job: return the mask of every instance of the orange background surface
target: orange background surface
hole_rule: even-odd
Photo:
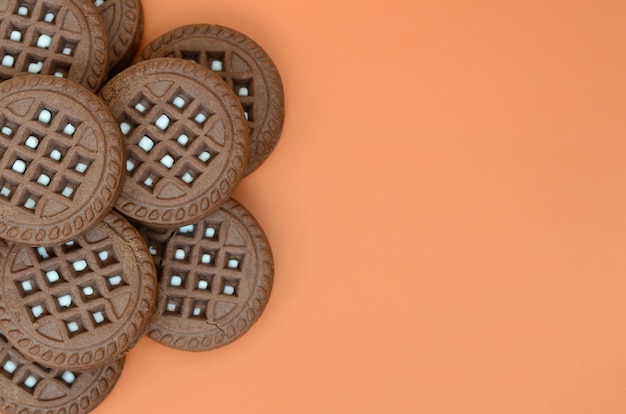
[[[235,196],[259,219],[273,248],[276,269],[274,288],[266,312],[245,336],[225,348],[203,353],[182,353],[145,338],[130,352],[122,379],[96,413],[534,413],[626,413],[626,11],[623,0],[470,0],[320,0],[316,1],[244,0],[230,1],[144,0],[146,25],[143,44],[174,27],[190,23],[217,23],[238,29],[256,40],[271,56],[281,72],[286,94],[286,120],[281,140],[271,158],[239,186]]]

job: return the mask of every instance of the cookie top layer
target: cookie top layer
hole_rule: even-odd
[[[119,360],[100,368],[81,372],[73,371],[52,369],[29,360],[22,355],[10,345],[4,336],[0,332],[0,390],[0,410],[5,413],[19,412],[23,414],[48,413],[73,413],[78,414],[90,412],[108,396],[117,382],[122,372],[124,359]]]
[[[152,315],[156,299],[156,275],[154,265],[144,241],[137,231],[117,213],[111,212],[101,222],[77,239],[59,246],[38,248],[15,245],[0,250],[0,273],[4,275],[0,282],[0,329],[17,350],[32,360],[52,368],[71,370],[87,370],[109,364],[125,355],[144,333]]]
[[[140,0],[93,0],[103,20],[107,32],[109,67],[109,76],[113,75],[124,69],[129,65],[138,49],[142,36],[144,27],[144,22],[142,5]]]
[[[171,233],[142,231],[159,266],[159,295],[157,307],[147,334],[153,339],[172,348],[190,351],[203,351],[226,345],[244,334],[260,316],[269,298],[273,280],[273,259],[268,242],[258,223],[247,210],[232,198],[216,212],[200,223],[179,228]]]
[[[135,61],[150,59],[157,57],[174,57],[194,61],[214,71],[233,89],[244,109],[250,133],[250,155],[246,174],[252,173],[268,157],[278,142],[282,129],[284,117],[284,95],[282,83],[278,70],[268,54],[254,41],[238,31],[218,25],[197,24],[180,27],[164,34],[150,43],[140,52]]]
[[[107,39],[103,22],[91,0],[5,0],[0,3],[0,81],[23,75],[36,74],[53,75],[70,79],[96,92],[106,80],[108,66]]]
[[[106,105],[88,90],[70,80],[48,76],[30,76],[15,78],[0,84],[0,238],[27,245],[45,246],[63,243],[83,233],[104,217],[111,208],[121,188],[125,158],[124,145],[115,120]]]
[[[248,155],[249,139],[242,109],[233,93],[221,79],[205,67],[179,59],[161,58],[141,62],[122,72],[105,85],[100,94],[113,113],[126,139],[127,154],[126,177],[121,194],[115,205],[118,210],[133,220],[146,225],[162,228],[173,228],[198,221],[215,211],[230,195],[244,174]]]

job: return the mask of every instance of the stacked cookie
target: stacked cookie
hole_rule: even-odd
[[[272,151],[280,135],[284,113],[282,86],[277,69],[262,48],[241,33],[217,25],[192,25],[173,30],[148,45],[133,61],[142,33],[143,21],[140,0],[10,0],[0,8],[0,284],[0,410],[4,412],[44,409],[48,412],[89,412],[109,393],[121,372],[124,356],[144,334],[170,347],[192,351],[207,350],[227,344],[246,332],[262,313],[272,288],[273,262],[269,244],[255,218],[231,196],[239,181],[258,167]]]

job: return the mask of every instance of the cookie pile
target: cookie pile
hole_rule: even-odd
[[[239,181],[259,167],[272,151],[280,136],[284,114],[283,89],[278,71],[267,54],[253,41],[237,31],[217,25],[189,25],[167,32],[137,53],[144,25],[140,0],[6,0],[0,4],[0,412],[89,412],[109,394],[121,373],[124,357],[144,334],[164,345],[183,350],[204,351],[228,344],[246,332],[259,317],[269,297],[273,276],[273,261],[268,241],[255,218],[231,196]]]

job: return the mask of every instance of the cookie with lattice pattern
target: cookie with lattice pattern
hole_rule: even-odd
[[[63,244],[50,247],[33,247],[14,245],[0,251],[0,273],[5,276],[0,279],[0,329],[12,345],[28,358],[52,368],[72,370],[85,370],[104,366],[122,357],[143,336],[154,310],[157,291],[154,263],[140,234],[119,214],[112,212],[83,236]]]
[[[175,58],[160,58],[140,62],[123,71],[104,86],[99,94],[109,106],[126,140],[127,153],[126,178],[120,196],[115,204],[116,209],[134,221],[157,228],[174,228],[199,221],[213,212],[229,197],[244,174],[248,157],[249,137],[242,108],[232,90],[213,72],[198,64]]]
[[[143,10],[141,0],[93,0],[104,22],[104,25],[107,31],[109,67],[109,78],[128,67],[135,55],[139,46],[142,37],[144,26]]]
[[[149,337],[169,347],[190,351],[203,351],[226,345],[243,335],[257,320],[263,311],[269,298],[273,281],[273,259],[268,241],[257,221],[243,206],[231,198],[217,211],[201,222],[185,226],[170,232],[141,230],[158,265],[159,283],[160,287],[157,307],[148,331]]]
[[[123,358],[103,367],[85,371],[77,371],[53,369],[27,359],[9,344],[5,336],[0,332],[0,410],[4,413],[34,414],[39,413],[55,414],[68,413],[80,414],[89,412],[97,406],[111,393],[121,374],[124,362]]]
[[[106,80],[108,66],[107,37],[103,21],[91,0],[3,0],[0,4],[0,81],[31,74],[50,75],[67,78],[81,84],[94,92],[98,90]]]
[[[206,66],[215,72],[233,89],[244,109],[250,133],[250,154],[246,174],[252,173],[269,156],[278,142],[282,129],[284,117],[284,95],[282,82],[277,67],[266,52],[254,41],[238,31],[218,25],[196,24],[179,27],[162,35],[147,45],[136,58],[134,62],[157,57],[174,57],[190,60]]]
[[[114,118],[106,105],[87,89],[67,79],[41,75],[14,78],[0,84],[0,238],[27,245],[44,246],[63,243],[82,234],[99,221],[112,209],[115,200],[121,189],[125,159],[124,143]]]

